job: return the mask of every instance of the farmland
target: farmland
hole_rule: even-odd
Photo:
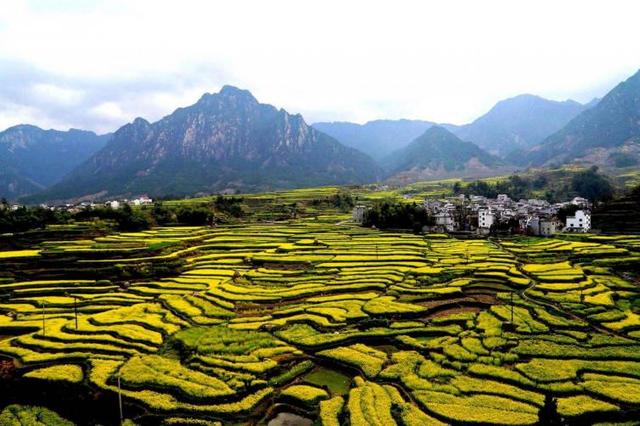
[[[212,227],[160,227],[137,233],[108,232],[98,236],[54,229],[40,232],[38,241],[0,252],[0,419],[10,424],[119,424],[118,394],[123,398],[123,416],[128,424],[206,425],[213,424],[276,424],[285,417],[332,425],[535,424],[548,395],[556,399],[558,413],[570,423],[626,422],[640,415],[640,297],[637,271],[640,258],[639,236],[560,235],[556,238],[456,239],[441,235],[420,235],[363,228],[347,223],[348,216],[329,208],[286,220],[262,220],[268,211],[256,196],[248,201],[254,212],[251,220]],[[279,194],[280,200],[299,200],[300,193]],[[35,417],[42,423],[26,423]]]

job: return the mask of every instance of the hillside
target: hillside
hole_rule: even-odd
[[[196,104],[182,108],[154,123],[139,118],[119,129],[108,145],[75,170],[63,181],[39,195],[36,199],[67,199],[85,196],[106,197],[145,193],[153,196],[194,194],[231,190],[243,192],[309,186],[374,182],[379,174],[379,169],[370,157],[354,149],[343,146],[333,138],[308,126],[300,115],[293,115],[269,105],[261,104],[247,91],[226,85],[218,94],[204,94]]]
[[[538,96],[525,94],[500,101],[488,112],[471,123],[460,126],[447,125],[446,128],[463,140],[472,142],[489,152],[503,157],[517,149],[529,148],[541,142],[547,137],[563,127],[578,114],[585,110],[586,106],[571,100],[560,102],[545,99]]]
[[[313,127],[333,137],[342,143],[368,154],[376,160],[380,160],[393,151],[407,145],[435,123],[429,121],[400,119],[402,120],[376,120],[361,124],[346,122],[325,122],[313,123]]]
[[[0,133],[0,196],[12,199],[33,193],[57,182],[77,166],[86,160],[105,145],[110,135],[99,136],[92,132],[73,129],[68,131],[46,130],[30,125],[19,125],[10,128]]]
[[[522,158],[521,164],[541,166],[569,162],[617,167],[627,167],[637,165],[640,159],[640,71],[627,80],[619,84],[597,103],[594,107],[583,112],[573,119],[562,129],[547,138],[543,143],[530,149]]]
[[[412,181],[442,177],[486,176],[500,171],[504,172],[509,170],[502,161],[470,142],[465,142],[441,126],[433,126],[412,142],[408,146],[393,153],[385,159],[383,163],[389,175],[396,181]]]

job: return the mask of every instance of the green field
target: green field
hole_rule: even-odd
[[[212,227],[164,227],[136,233],[111,233],[100,237],[56,239],[56,228],[48,231],[51,238],[0,253],[0,424],[87,424],[89,419],[102,424],[119,423],[118,393],[123,397],[123,416],[129,424],[203,425],[210,424],[266,424],[284,412],[329,425],[535,424],[546,395],[556,398],[559,414],[573,424],[635,421],[640,416],[640,295],[639,290],[640,236],[561,235],[554,239],[460,240],[438,235],[381,232],[348,224],[348,214],[325,208],[295,219],[260,221],[259,198],[264,197],[268,205],[309,200],[336,191],[330,188],[254,196],[245,202],[255,207],[251,221]]]

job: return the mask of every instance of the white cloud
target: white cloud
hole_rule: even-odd
[[[18,1],[16,7],[0,12],[0,58],[27,63],[33,68],[64,79],[66,90],[85,90],[73,87],[75,80],[96,88],[85,96],[98,98],[97,104],[113,102],[119,105],[122,120],[142,115],[153,120],[197,99],[201,92],[212,91],[227,83],[250,89],[258,99],[305,115],[308,121],[335,119],[363,121],[378,118],[416,118],[461,123],[475,118],[503,98],[526,92],[560,100],[572,97],[585,101],[639,69],[636,21],[640,13],[640,2],[622,0],[607,4],[597,0],[481,1],[351,1],[237,0],[167,2],[154,0],[94,2],[39,2]],[[94,115],[93,129],[115,125],[116,114],[113,108],[111,114]],[[153,90],[143,87],[149,79],[167,86]],[[130,89],[126,95],[116,88],[125,85]]]
[[[54,104],[71,105],[79,103],[84,98],[84,93],[80,90],[78,90],[60,87],[52,84],[40,83],[32,85],[32,90],[34,95]]]
[[[113,119],[124,120],[126,116],[118,104],[114,102],[104,102],[91,108],[90,113],[96,117],[111,120]]]

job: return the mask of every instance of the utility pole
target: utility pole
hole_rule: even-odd
[[[120,425],[122,426],[123,422],[123,407],[122,403],[121,386],[120,380],[121,376],[119,371],[118,373],[117,379],[118,391],[119,412],[120,418]]]
[[[511,310],[511,324],[513,324],[514,318],[514,309],[513,296],[513,292],[512,290],[510,294]]]
[[[78,327],[78,319],[77,302],[77,296],[74,295],[74,306],[75,324],[75,328],[77,331]]]
[[[41,302],[42,312],[42,335],[44,336],[46,335],[46,331],[45,312],[45,301]]]

